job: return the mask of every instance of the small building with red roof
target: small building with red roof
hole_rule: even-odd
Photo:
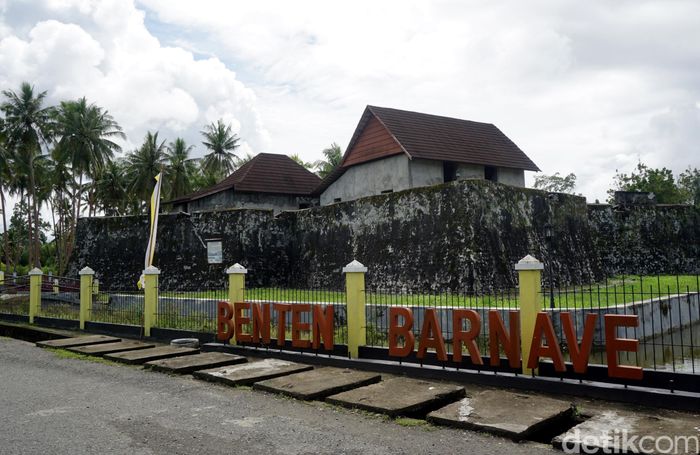
[[[322,181],[317,175],[311,172],[286,155],[266,153],[260,153],[244,164],[225,179],[214,185],[165,203],[172,205],[172,210],[178,212],[190,212],[239,208],[270,209],[276,212],[306,208],[318,204],[318,198],[311,195]]]

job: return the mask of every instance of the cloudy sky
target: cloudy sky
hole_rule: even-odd
[[[541,1],[313,1],[33,0],[0,0],[0,88],[17,88],[24,79],[49,92],[51,102],[84,96],[109,110],[129,135],[125,150],[138,146],[147,130],[159,130],[169,140],[179,135],[198,145],[201,126],[221,117],[232,124],[243,140],[242,152],[298,153],[307,160],[319,159],[323,148],[334,141],[346,146],[366,104],[372,104],[494,123],[521,147],[546,174],[575,172],[579,178],[578,190],[590,199],[604,198],[616,169],[631,172],[637,161],[678,171],[700,164],[700,4],[697,0]]]

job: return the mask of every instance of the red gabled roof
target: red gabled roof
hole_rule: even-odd
[[[167,202],[170,203],[181,203],[199,199],[223,191],[231,189],[238,192],[257,192],[278,194],[309,195],[321,182],[320,178],[286,155],[266,153],[260,153],[244,164],[225,179],[215,185]]]
[[[313,194],[319,194],[344,173],[347,168],[360,163],[395,155],[396,151],[393,147],[385,146],[369,150],[363,146],[365,129],[378,122],[384,127],[386,132],[411,159],[415,158],[521,169],[533,171],[540,170],[534,162],[514,143],[493,124],[477,122],[409,111],[367,105],[339,166],[325,178]]]

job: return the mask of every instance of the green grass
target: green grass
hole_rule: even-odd
[[[109,365],[116,366],[122,366],[122,364],[105,359],[101,357],[91,356],[72,352],[62,349],[50,348],[46,348],[46,350],[50,351],[57,357],[63,359],[71,359],[80,360]]]

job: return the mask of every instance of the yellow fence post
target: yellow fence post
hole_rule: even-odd
[[[59,294],[60,292],[59,280],[58,279],[54,279],[53,282],[53,294]]]
[[[228,294],[229,302],[232,306],[236,302],[243,302],[245,298],[245,276],[247,273],[247,269],[238,263],[237,263],[227,269],[229,287]],[[236,344],[235,336],[230,339],[230,344]]]
[[[28,274],[30,278],[29,313],[29,322],[34,324],[34,318],[39,314],[41,301],[42,282],[43,272],[38,268],[33,268]]]
[[[365,281],[365,274],[368,268],[356,260],[354,260],[345,266],[342,270],[346,277],[346,300],[348,344],[348,353],[350,358],[358,358],[359,354],[359,347],[366,345]]]
[[[144,336],[150,337],[151,327],[155,326],[158,302],[158,277],[160,273],[159,269],[154,266],[148,266],[143,273],[145,278],[144,295]]]
[[[527,368],[527,364],[532,344],[532,338],[535,325],[536,317],[542,306],[541,295],[541,275],[544,265],[531,255],[527,255],[515,265],[515,270],[518,271],[519,279],[519,294],[520,316],[522,371],[526,374],[531,374],[532,370]]]
[[[100,282],[99,284],[99,279],[95,278],[93,281],[93,293],[94,295],[98,295],[99,293],[99,288]]]
[[[0,270],[0,286],[2,286],[4,285],[5,273],[4,271]]]
[[[93,278],[95,273],[90,267],[85,267],[79,271],[80,281],[80,310],[79,314],[80,320],[80,329],[84,330],[85,326],[85,322],[91,319],[93,289]]]

